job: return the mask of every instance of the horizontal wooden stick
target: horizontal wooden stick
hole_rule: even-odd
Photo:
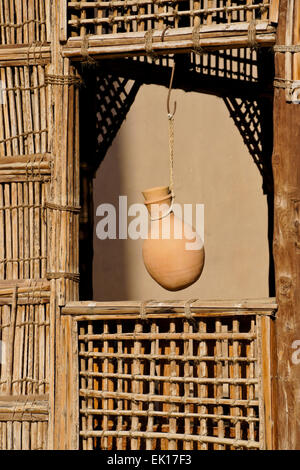
[[[51,51],[50,44],[36,46],[34,51],[33,49],[33,45],[29,44],[21,44],[17,45],[5,45],[0,46],[0,66],[31,65],[44,65],[50,63],[51,59]]]
[[[266,314],[272,315],[277,308],[277,304],[275,298],[267,298],[265,299],[221,301],[204,301],[198,300],[191,303],[190,310],[193,316],[212,316],[246,314]],[[100,319],[105,314],[107,319],[114,319],[129,318],[139,318],[141,313],[142,303],[137,301],[122,301],[120,302],[71,302],[62,308],[62,314],[69,315],[76,315],[79,321],[81,315],[89,315],[91,319],[95,316]],[[154,301],[144,302],[143,308],[147,318],[155,318],[159,314],[166,317],[174,316],[179,318],[185,311],[186,305],[186,301],[165,301],[164,302]]]
[[[94,390],[80,389],[79,394],[81,397],[85,397],[109,399],[116,399],[133,400],[143,402],[151,402],[149,401],[167,403],[193,404],[202,405],[206,404],[217,405],[228,405],[232,407],[239,406],[252,407],[256,407],[259,405],[259,401],[254,399],[245,400],[241,399],[212,398],[200,397],[187,397],[164,395],[141,394],[106,391],[98,391]]]
[[[30,404],[31,406],[35,403],[38,407],[40,403],[44,406],[48,406],[47,404],[49,399],[49,395],[47,394],[35,395],[37,394],[30,394],[26,395],[20,395],[16,396],[8,395],[0,395],[0,407],[10,406],[13,407],[22,403]]]
[[[25,165],[22,167],[16,168],[8,166],[7,168],[0,167],[0,177],[4,176],[5,175],[12,175],[17,177],[19,176],[26,175],[30,176],[49,175],[50,173],[50,166],[47,164],[40,164],[42,165],[38,168],[39,167],[25,166]]]
[[[145,54],[146,50],[145,32],[136,31],[138,32],[107,34],[99,36],[93,35],[89,36],[87,43],[82,37],[71,37],[63,48],[62,53],[64,57],[69,57],[79,61],[82,57],[82,48],[85,47],[85,54],[92,56],[102,55],[107,58],[112,57],[117,57],[129,54]],[[242,23],[233,23],[229,25],[205,25],[201,28],[200,35],[200,43],[196,45],[201,48],[216,49],[236,48],[243,47],[249,47],[248,22]],[[162,39],[162,32],[158,30],[154,31],[152,39],[153,52],[165,54],[175,50],[179,52],[189,51],[195,48],[193,28],[187,28],[171,29],[166,32]],[[268,24],[268,22],[261,22],[256,25],[256,43],[260,46],[269,46],[274,44],[276,37],[275,33],[276,29]]]
[[[30,174],[31,172],[28,174],[24,173],[18,175],[14,175],[13,173],[0,175],[0,183],[4,183],[25,182],[45,182],[49,181],[51,176],[49,172],[45,174],[40,174],[37,172],[34,174]]]
[[[258,383],[258,379],[252,378],[242,379],[244,378],[210,378],[206,377],[202,378],[192,377],[176,377],[149,375],[127,374],[109,373],[91,372],[83,371],[79,374],[84,377],[103,378],[107,378],[123,380],[128,380],[151,381],[155,381],[171,383],[193,383],[202,384],[206,383],[219,384],[246,384],[246,385]]]
[[[170,333],[166,332],[160,333],[138,333],[132,332],[121,334],[117,333],[109,334],[79,335],[79,340],[86,341],[134,341],[147,340],[151,341],[156,340],[175,340],[180,341],[195,340],[199,341],[208,340],[245,340],[249,341],[256,338],[256,334],[250,333],[181,333],[183,332],[175,333]]]
[[[18,288],[18,294],[26,292],[32,292],[36,290],[39,291],[40,289],[45,290],[50,290],[50,282],[43,279],[37,279],[31,280],[27,279],[23,280],[15,279],[17,280],[0,280],[0,296],[3,292],[7,293],[11,293],[16,285]]]
[[[0,168],[3,168],[11,166],[13,168],[19,168],[25,165],[29,165],[30,169],[33,165],[33,167],[41,165],[49,165],[53,159],[52,155],[48,153],[43,154],[23,155],[19,155],[0,158]]]
[[[262,8],[262,7],[269,8],[271,3],[262,3],[262,2],[258,4],[236,5],[220,7],[203,8],[190,11],[197,15],[198,12],[203,13],[211,14],[217,12],[246,11],[249,11]],[[117,0],[112,2],[110,1],[96,1],[90,2],[84,1],[80,1],[80,3],[72,1],[68,3],[68,8],[79,10],[95,8],[102,9],[124,7],[124,1]],[[153,0],[126,0],[126,7],[129,7],[145,5],[153,5]],[[170,0],[160,0],[159,3],[161,5],[165,4],[168,5],[170,4]],[[187,0],[176,0],[172,1],[173,5],[179,4]]]
[[[48,412],[37,412],[35,411],[34,413],[30,412],[17,412],[13,411],[7,412],[6,410],[0,409],[0,422],[48,422],[49,419]]]
[[[255,422],[259,422],[259,418],[252,416],[242,416],[214,414],[192,413],[183,413],[172,411],[168,412],[162,411],[154,411],[148,410],[144,411],[138,410],[130,410],[116,409],[118,410],[82,408],[79,412],[83,415],[90,415],[125,416],[133,416],[159,417],[168,418],[172,417],[181,418],[209,419],[213,419],[217,421],[222,420],[237,421]]]
[[[81,18],[67,21],[70,26],[75,26],[79,27],[87,25],[91,25],[108,24],[122,22],[138,21],[149,20],[157,20],[155,21],[163,20],[176,17],[199,16],[204,13],[220,13],[225,12],[225,8],[220,7],[215,9],[207,10],[203,9],[189,10],[176,10],[176,14],[173,9],[173,11],[163,11],[159,13],[146,13],[140,14],[136,13],[125,15],[120,14],[112,17],[110,16],[104,16],[101,18]],[[226,7],[232,11],[236,11],[245,9],[244,6],[237,6],[233,7]],[[254,10],[261,7],[258,5],[251,5],[251,9]],[[227,26],[237,25],[241,23],[238,22],[231,23],[227,23]]]
[[[115,33],[99,35],[89,35],[87,47],[93,48],[103,46],[131,45],[136,44],[145,43],[145,31],[135,31],[137,32],[119,33]],[[248,35],[249,23],[245,22],[235,23],[227,25],[220,24],[208,25],[203,25],[199,31],[201,43],[209,39],[213,40],[218,38],[220,40],[241,35],[242,36]],[[173,41],[193,40],[193,27],[185,27],[183,28],[171,29],[166,31],[162,38],[162,30],[154,30],[152,37],[153,47],[157,47],[157,44],[163,45]],[[256,26],[256,34],[261,35],[265,34],[267,35],[276,33],[276,29],[267,22],[259,22]],[[70,37],[62,52],[68,49],[82,47],[83,37]]]
[[[242,357],[236,356],[204,356],[176,355],[172,355],[172,357],[167,356],[163,354],[141,354],[137,355],[128,353],[102,353],[94,351],[80,351],[78,356],[87,357],[104,358],[113,360],[122,359],[136,359],[137,357],[141,360],[156,360],[169,361],[171,360],[192,362],[199,363],[208,361],[219,362],[225,361],[228,362],[257,362],[257,358]]]
[[[17,303],[17,305],[33,305],[48,304],[50,297],[50,293],[48,296],[34,297],[29,296],[29,298],[24,297],[22,298],[18,298]],[[0,297],[0,305],[4,305],[11,304],[11,298],[5,298]],[[0,328],[1,330],[1,325]]]
[[[134,438],[143,438],[175,440],[194,441],[206,443],[214,443],[223,444],[235,447],[256,448],[260,448],[260,443],[255,441],[247,440],[214,437],[206,436],[170,433],[154,432],[144,431],[146,432],[136,431],[112,431],[105,430],[101,431],[81,431],[80,435],[85,438],[92,437],[109,437],[109,436]]]

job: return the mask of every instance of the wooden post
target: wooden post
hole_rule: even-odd
[[[62,58],[60,41],[67,19],[63,16],[65,0],[59,0],[53,4],[52,11],[53,17],[51,74],[54,78],[52,86],[52,96],[54,107],[53,151],[55,156],[51,189],[51,208],[48,212],[48,224],[51,228],[48,241],[51,254],[49,258],[48,276],[51,281],[51,300],[50,305],[52,322],[55,326],[55,333],[52,339],[52,347],[53,355],[50,360],[54,367],[52,379],[53,387],[50,403],[54,418],[51,422],[50,447],[63,450],[76,449],[78,446],[77,437],[78,418],[75,404],[77,396],[76,377],[76,367],[72,360],[74,343],[73,338],[77,335],[71,318],[61,318],[60,309],[68,300],[78,299],[78,287],[77,278],[79,267],[79,215],[78,211],[79,203],[79,96],[78,89],[70,79],[76,75],[76,70],[71,66],[70,61]]]
[[[294,352],[295,341],[300,340],[300,233],[299,229],[300,195],[300,162],[299,158],[300,136],[300,109],[299,105],[286,102],[285,89],[276,87],[274,98],[274,141],[273,162],[274,184],[274,253],[277,299],[279,306],[276,323],[277,348],[278,422],[278,449],[300,449],[300,365],[296,363]],[[281,0],[277,40],[277,44],[281,45],[286,44],[285,40],[291,2],[287,0]],[[285,79],[285,53],[276,53],[275,64],[275,74],[277,78]],[[294,29],[299,27],[299,15],[293,18],[298,24],[294,24]]]

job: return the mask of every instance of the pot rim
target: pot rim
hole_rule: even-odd
[[[159,198],[159,199],[152,200],[148,200],[144,201],[144,204],[147,205],[153,204],[165,201],[174,197],[172,195],[170,192],[167,196]]]

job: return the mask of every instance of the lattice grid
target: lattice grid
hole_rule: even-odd
[[[97,320],[79,323],[80,439],[82,449],[106,449],[110,450],[141,449],[185,450],[240,449],[256,449],[264,447],[262,392],[259,360],[261,356],[260,347],[259,318],[254,315],[241,316],[197,317],[192,320],[184,318],[162,318],[147,320]]]
[[[270,0],[195,0],[156,0],[134,0],[90,1],[70,0],[68,4],[69,19],[68,23],[71,36],[80,36],[86,34],[98,35],[142,31],[153,29],[163,29],[167,26],[172,28],[191,27],[198,23],[202,25],[221,24],[227,24],[239,22],[248,22],[252,20],[268,20]]]

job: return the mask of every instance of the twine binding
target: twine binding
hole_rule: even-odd
[[[204,49],[201,45],[201,32],[200,34],[201,24],[194,26],[192,33],[193,49],[192,51],[197,54],[199,55],[203,55],[204,51]]]
[[[145,33],[144,40],[145,38],[145,48],[147,56],[151,58],[154,62],[159,58],[157,54],[154,53],[153,48],[153,35],[155,31],[153,28]]]
[[[56,272],[48,272],[47,274],[46,272],[46,277],[48,280],[52,280],[65,279],[70,280],[76,282],[80,282],[80,274],[78,273],[57,272]]]
[[[56,75],[46,74],[45,77],[45,85],[69,86],[81,87],[82,83],[82,79],[79,77],[74,76],[70,75]]]
[[[58,210],[64,212],[64,211],[67,212],[80,213],[81,209],[81,206],[77,206],[67,205],[66,206],[53,203],[49,202],[46,202],[45,205],[46,208],[53,210]]]
[[[147,316],[146,307],[147,309],[147,304],[154,301],[153,299],[150,300],[142,301],[140,305],[140,319],[148,321],[149,320]]]
[[[88,51],[89,47],[89,36],[85,34],[84,34],[81,45],[81,54],[84,59],[82,62],[82,64],[91,64],[95,63],[95,60],[90,56]]]
[[[248,42],[251,49],[256,49],[258,46],[256,35],[256,20],[251,20],[253,21],[250,21],[248,29]]]

